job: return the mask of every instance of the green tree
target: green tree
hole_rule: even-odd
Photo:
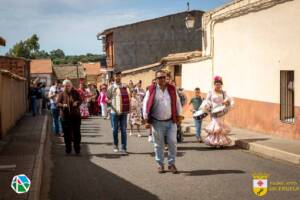
[[[29,38],[24,41],[17,42],[9,51],[7,54],[8,55],[14,57],[23,57],[29,59],[34,58],[34,54],[39,51],[40,46],[38,40],[39,42],[39,39],[37,35],[35,34]]]
[[[35,52],[34,52],[32,56],[33,57],[36,59],[39,59],[50,58],[50,57],[49,53],[43,50]]]
[[[51,59],[60,58],[65,58],[65,54],[63,50],[59,49],[55,49],[57,50],[52,50],[50,53],[50,55]]]
[[[51,59],[55,65],[70,64],[75,65],[73,64],[78,64],[78,62],[84,62],[82,63],[91,62],[98,62],[105,63],[105,55],[100,55],[96,54],[88,53],[84,55],[65,55],[64,51],[60,49],[56,49],[52,50],[49,54],[48,52],[44,50],[40,50],[39,37],[35,34],[34,33],[31,37],[23,41],[17,42],[9,51],[6,55],[16,57],[23,57],[29,59],[36,59],[51,58]]]
[[[14,48],[11,48],[7,54],[9,56],[16,57],[20,57],[29,58],[30,56],[30,52],[28,48],[26,47],[25,42],[21,41],[17,43],[12,47]]]
[[[39,40],[38,36],[36,34],[32,35],[29,39],[28,38],[25,42],[28,48],[30,49],[31,53],[39,51],[40,47]]]

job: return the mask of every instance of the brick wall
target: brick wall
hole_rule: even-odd
[[[30,61],[22,58],[17,58],[2,56],[0,56],[0,69],[4,69],[9,71],[13,73],[23,77],[27,79],[28,80],[30,80]]]
[[[0,69],[8,70],[9,71],[20,76],[25,78],[26,80],[24,85],[25,87],[25,97],[29,96],[28,95],[30,83],[30,61],[26,59],[22,58],[16,58],[4,56],[0,56]],[[26,100],[26,108],[28,111],[29,107],[28,102]]]

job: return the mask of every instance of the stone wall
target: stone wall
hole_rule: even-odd
[[[203,13],[202,11],[191,11],[196,18],[195,29],[188,31],[185,24],[185,19],[187,15],[187,12],[180,13],[155,19],[120,27],[113,30],[114,54],[114,66],[116,69],[121,71],[131,69],[158,62],[161,58],[173,53],[189,52],[190,51],[201,50],[202,46],[202,38],[201,31],[199,31],[202,22],[201,18]]]

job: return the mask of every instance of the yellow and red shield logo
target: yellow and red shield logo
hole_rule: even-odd
[[[266,174],[253,174],[253,191],[256,195],[261,197],[265,195],[268,191],[268,179],[267,181],[268,175]]]

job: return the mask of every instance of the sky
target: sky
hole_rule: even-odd
[[[40,40],[40,49],[48,51],[60,48],[68,55],[76,55],[90,53],[94,53],[98,54],[102,53],[101,41],[97,41],[96,34],[108,28],[140,21],[185,11],[187,8],[187,1],[181,0],[0,0],[0,35],[6,39],[6,47],[0,46],[0,55],[4,55],[15,43],[24,40],[34,34],[37,34]],[[189,0],[190,4],[191,10],[201,10],[206,11],[223,5],[231,1],[229,0]]]

